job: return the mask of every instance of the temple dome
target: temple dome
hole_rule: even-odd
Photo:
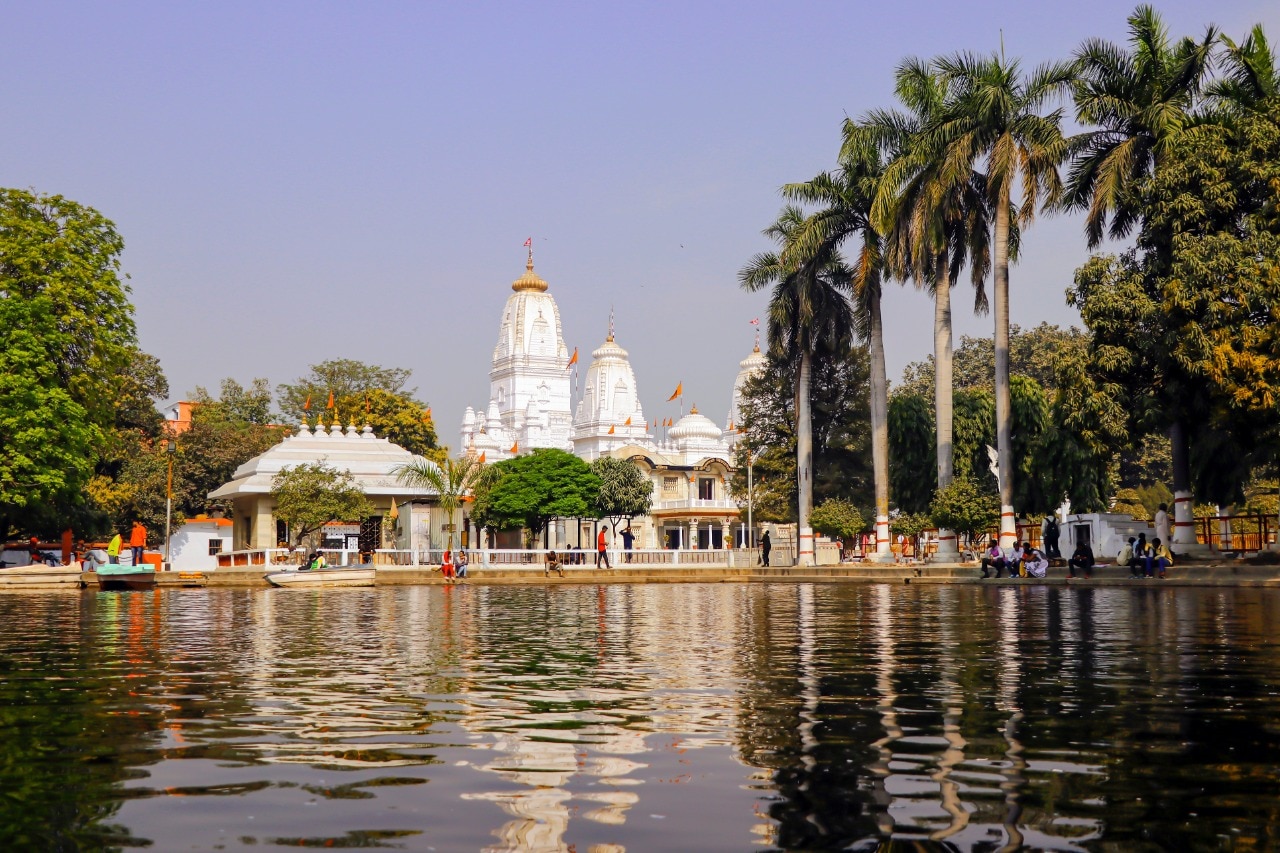
[[[707,417],[699,413],[695,405],[688,414],[681,418],[668,432],[669,438],[677,443],[700,439],[716,442],[720,441],[722,434],[720,429]]]
[[[548,288],[548,283],[537,275],[534,271],[533,262],[530,254],[526,267],[526,272],[512,283],[512,290],[518,292],[528,291],[545,292]]]

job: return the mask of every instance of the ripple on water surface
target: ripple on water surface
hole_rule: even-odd
[[[871,849],[894,837],[981,850],[1010,844],[1057,850],[1273,846],[1280,812],[1277,777],[1278,651],[1269,636],[1280,594],[1262,590],[1079,589],[720,584],[687,586],[386,588],[335,590],[200,590],[0,596],[1,841],[10,849],[130,848],[231,850],[275,845],[423,850]]]

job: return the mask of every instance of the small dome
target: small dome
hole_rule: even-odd
[[[695,405],[689,413],[683,417],[667,432],[670,439],[678,442],[690,439],[704,439],[717,442],[721,437],[721,430],[707,417],[698,413]]]
[[[518,292],[527,291],[544,292],[548,290],[548,285],[546,281],[542,279],[534,273],[532,257],[530,256],[526,266],[526,273],[512,283],[512,290]]]

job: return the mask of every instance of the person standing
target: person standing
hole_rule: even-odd
[[[1060,535],[1060,528],[1055,515],[1048,515],[1046,519],[1043,537],[1044,549],[1044,555],[1050,559],[1061,559],[1061,554],[1059,545]]]
[[[597,539],[597,555],[595,567],[599,569],[603,561],[605,569],[611,569],[607,551],[607,538],[605,530],[601,529],[598,534]]]
[[[635,536],[629,524],[622,532],[621,535],[625,552],[625,562],[632,563],[632,552]]]
[[[771,543],[770,534],[767,530],[761,539],[760,546],[762,564],[765,568],[770,566],[770,561]]]
[[[140,521],[135,520],[130,535],[130,546],[132,554],[132,565],[137,566],[142,565],[144,552],[147,538],[147,531]]]
[[[1171,541],[1169,519],[1166,503],[1161,503],[1154,517],[1155,537],[1161,542],[1167,544]]]
[[[107,549],[108,564],[119,565],[120,561],[120,553],[123,546],[122,536],[117,532],[109,542]]]

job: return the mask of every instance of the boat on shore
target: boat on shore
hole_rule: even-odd
[[[267,581],[276,587],[301,588],[366,587],[375,585],[376,572],[372,566],[334,566],[320,569],[299,568],[270,573],[265,576]]]
[[[154,567],[147,565],[138,566],[115,564],[99,565],[95,570],[95,574],[100,590],[144,590],[154,588],[156,573]]]
[[[66,566],[52,566],[42,563],[24,566],[13,566],[0,569],[0,590],[11,589],[78,589],[83,585],[81,564],[76,562]]]

